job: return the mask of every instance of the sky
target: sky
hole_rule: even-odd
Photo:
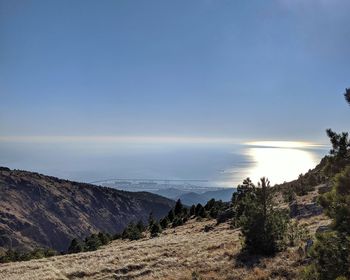
[[[339,131],[349,129],[349,109],[341,95],[350,84],[350,16],[350,0],[287,0],[245,1],[184,0],[174,1],[161,0],[147,1],[114,0],[92,1],[0,0],[0,141],[16,141],[90,139],[114,137],[118,139],[194,139],[239,139],[243,141],[277,140],[327,142],[325,129],[330,127]]]

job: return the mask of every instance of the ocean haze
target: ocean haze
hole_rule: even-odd
[[[140,179],[188,180],[195,179],[209,181],[201,184],[210,187],[234,187],[246,177],[250,177],[255,181],[264,176],[269,177],[272,183],[279,183],[297,178],[300,173],[304,173],[315,166],[328,151],[327,147],[310,143],[281,141],[277,142],[265,141],[257,143],[243,143],[222,140],[195,141],[193,137],[191,141],[145,141],[143,137],[140,141],[121,141],[117,142],[109,141],[96,142],[92,141],[53,141],[30,142],[24,141],[10,142],[2,141],[0,148],[2,156],[0,164],[12,168],[34,171],[67,179],[85,182],[90,182],[115,178]]]

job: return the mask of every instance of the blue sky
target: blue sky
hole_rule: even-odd
[[[329,127],[339,130],[349,130],[349,110],[341,95],[345,88],[350,86],[350,16],[350,0],[333,0],[217,1],[211,0],[185,1],[64,1],[0,0],[0,136],[7,137],[49,136],[188,137],[234,138],[248,140],[302,140],[326,142],[325,129]]]

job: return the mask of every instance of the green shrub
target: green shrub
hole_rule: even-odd
[[[92,235],[86,238],[84,242],[85,242],[84,250],[87,251],[94,251],[98,249],[102,244],[102,243],[97,234],[92,234]]]
[[[288,187],[286,188],[282,191],[282,195],[284,200],[286,203],[290,203],[296,200],[296,194],[292,187]]]
[[[333,180],[333,190],[321,196],[319,200],[320,204],[324,207],[327,215],[333,219],[334,223],[334,229],[344,233],[350,234],[350,171],[350,166],[347,166],[342,172],[335,176]]]
[[[142,221],[143,220],[139,220],[136,225],[137,228],[140,232],[144,232],[146,229],[146,227]]]
[[[160,224],[162,228],[162,229],[166,229],[168,227],[169,223],[169,221],[167,217],[164,218],[160,220]]]
[[[152,226],[156,221],[153,216],[153,212],[150,212],[148,220],[148,228],[150,229]]]
[[[350,276],[350,237],[334,232],[325,232],[317,235],[317,240],[315,244],[312,248],[310,254],[313,260],[312,264],[307,267],[302,275],[302,279],[332,280],[338,277],[346,277],[347,280]]]
[[[180,217],[175,217],[174,222],[173,220],[172,227],[174,228],[178,226],[180,226],[184,224],[183,219]]]
[[[30,251],[23,251],[23,252],[10,249],[6,251],[4,255],[0,256],[0,263],[14,262],[21,261],[27,261],[33,259],[39,259],[54,256],[58,254],[55,250],[47,248],[36,248]]]
[[[100,233],[99,231],[98,236],[99,241],[100,239],[101,245],[106,245],[110,242],[111,238],[112,237],[108,234],[101,232]]]
[[[156,223],[154,223],[150,229],[151,237],[154,237],[158,236],[159,232],[160,234],[162,230],[160,225],[157,221]]]
[[[71,242],[70,247],[69,245],[68,252],[69,254],[74,253],[78,253],[83,251],[84,249],[83,243],[82,245],[81,242],[79,242],[75,237]]]
[[[207,203],[204,207],[204,208],[211,218],[217,219],[218,213],[228,209],[228,203],[225,203],[220,200],[216,201],[215,199],[212,199],[207,202]]]
[[[287,227],[286,234],[285,239],[286,237],[286,242],[288,246],[295,246],[300,245],[309,239],[310,239],[310,235],[308,230],[306,226],[304,225],[300,225],[297,221],[290,222]]]
[[[303,273],[303,279],[309,279],[326,280],[330,279],[345,278],[350,279],[350,194],[350,165],[332,179],[333,186],[331,191],[322,195],[319,200],[320,204],[324,207],[326,213],[333,221],[331,226],[334,231],[321,233],[316,235],[316,241],[311,250],[312,263],[307,267]]]
[[[126,228],[124,230],[122,234],[122,238],[125,239],[133,240],[137,240],[142,238],[142,233],[136,225],[132,222],[130,222]]]
[[[194,271],[193,271],[191,275],[192,279],[193,280],[202,280],[202,278],[198,272]]]

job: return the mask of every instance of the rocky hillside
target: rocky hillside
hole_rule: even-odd
[[[83,238],[94,232],[101,231],[112,233],[120,232],[130,221],[135,221],[139,219],[146,221],[150,212],[157,218],[163,217],[174,205],[173,201],[154,194],[143,192],[134,193],[65,180],[25,171],[13,170],[6,168],[0,168],[0,248],[32,248],[36,246],[53,248],[59,251],[66,250],[71,240],[76,237]]]

